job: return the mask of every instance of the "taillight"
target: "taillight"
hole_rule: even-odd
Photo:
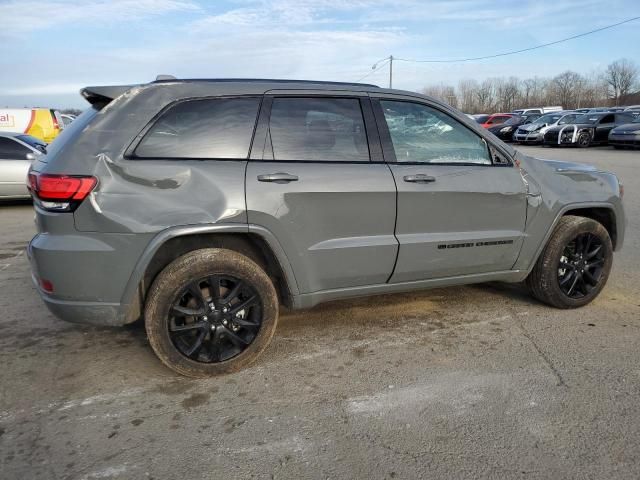
[[[72,211],[87,197],[97,184],[97,179],[92,176],[78,176],[47,174],[42,174],[35,172],[29,172],[28,177],[28,185],[34,198],[41,207],[47,210],[58,211]]]

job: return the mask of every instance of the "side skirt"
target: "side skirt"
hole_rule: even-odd
[[[511,283],[516,283],[524,280],[527,275],[527,271],[515,270],[504,271],[467,275],[456,276],[434,279],[397,283],[372,285],[326,290],[294,296],[293,305],[296,309],[313,307],[318,304],[334,300],[340,299],[374,295],[406,292],[434,288],[458,285],[480,283],[494,281],[501,281]]]

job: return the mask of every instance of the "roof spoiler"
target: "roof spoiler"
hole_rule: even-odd
[[[117,85],[115,86],[96,86],[86,87],[80,90],[80,93],[91,105],[100,109],[104,107],[114,99],[136,86],[137,85]]]

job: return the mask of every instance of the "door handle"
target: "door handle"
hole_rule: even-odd
[[[405,182],[418,183],[431,183],[436,181],[435,177],[426,175],[424,174],[417,174],[415,175],[408,175],[403,177],[403,178]]]
[[[289,174],[288,173],[278,172],[278,173],[259,175],[257,177],[258,181],[263,182],[270,182],[282,184],[287,183],[294,181],[298,181],[298,176]]]

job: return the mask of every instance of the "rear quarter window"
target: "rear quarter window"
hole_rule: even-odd
[[[135,149],[134,156],[140,158],[227,159],[247,159],[261,98],[255,97],[246,97],[244,98],[220,98],[183,101],[171,107],[158,118]]]

